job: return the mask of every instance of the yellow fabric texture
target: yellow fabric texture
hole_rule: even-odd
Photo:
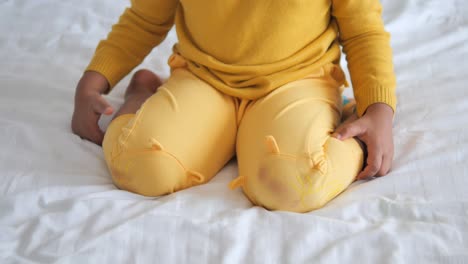
[[[141,107],[136,114],[121,115],[111,122],[106,132],[103,143],[104,155],[115,184],[122,189],[148,196],[157,196],[170,193],[209,181],[234,155],[237,130],[235,106],[234,100],[229,96],[223,94],[197,78],[187,70],[179,69],[173,72],[168,80]]]
[[[320,208],[348,187],[362,168],[363,162],[363,151],[354,138],[343,141],[338,140],[330,135],[340,123],[342,107],[340,86],[344,83],[344,76],[340,68],[332,64],[327,64],[316,73],[303,79],[291,82],[278,88],[264,97],[257,100],[247,108],[238,131],[237,146],[237,157],[240,177],[232,182],[232,187],[242,186],[245,194],[253,203],[269,209],[299,212],[305,212]]]
[[[119,188],[149,196],[163,195],[209,181],[237,152],[240,177],[231,182],[231,188],[242,186],[244,192],[253,203],[272,210],[282,210],[298,212],[306,212],[321,207],[347,188],[361,169],[363,162],[363,153],[358,143],[353,139],[340,141],[330,136],[340,121],[342,108],[341,95],[344,74],[338,66],[329,63],[303,78],[284,85],[258,100],[242,99],[224,94],[189,71],[187,61],[178,54],[173,54],[169,60],[172,76],[142,106],[136,114],[122,115],[112,121],[105,135],[103,146],[106,161],[115,183]]]
[[[357,113],[361,117],[369,105],[381,101],[396,109],[395,81],[389,35],[384,29],[381,14],[382,9],[378,0],[313,0],[264,1],[158,0],[132,0],[131,5],[123,14],[106,39],[101,41],[87,70],[100,72],[106,77],[111,87],[117,83],[145,58],[149,52],[163,40],[171,27],[175,24],[179,42],[173,46],[174,51],[187,59],[189,70],[198,77],[224,93],[228,95],[251,100],[261,98],[273,90],[289,82],[303,78],[328,63],[338,63],[340,56],[340,42],[346,54],[357,105]]]

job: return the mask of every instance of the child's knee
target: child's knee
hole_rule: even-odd
[[[166,150],[156,141],[149,144],[147,149],[133,149],[120,150],[117,148],[113,154],[114,156],[107,160],[109,169],[111,173],[115,185],[121,189],[147,196],[158,196],[167,194],[199,184],[205,181],[204,177],[200,174],[186,169],[180,161],[176,157]]]
[[[322,172],[319,168],[312,166],[304,171],[297,167],[303,166],[297,164],[300,160],[295,160],[280,156],[273,158],[267,158],[259,167],[258,172],[249,179],[248,187],[245,192],[248,197],[251,197],[255,204],[260,205],[271,210],[277,210],[297,212],[305,212],[321,208],[327,201],[329,189],[324,184],[327,177],[326,172]]]
[[[279,210],[297,212],[306,212],[321,208],[329,201],[343,190],[347,185],[337,180],[331,167],[330,161],[324,151],[309,155],[298,156],[284,153],[281,153],[273,137],[269,137],[266,142],[267,148],[267,152],[263,158],[257,164],[251,163],[254,168],[252,175],[245,175],[241,178],[244,191],[247,196],[253,203],[264,207],[271,210]]]

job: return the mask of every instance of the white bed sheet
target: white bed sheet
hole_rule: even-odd
[[[129,1],[99,0],[66,1],[50,0],[0,0],[0,263],[349,263],[468,263],[468,76],[468,2],[463,0],[383,0],[385,22],[391,34],[398,82],[398,111],[394,126],[395,144],[395,159],[393,169],[388,176],[367,182],[357,182],[323,209],[305,214],[274,212],[252,206],[239,190],[229,192],[227,184],[236,174],[236,164],[232,161],[208,184],[158,198],[148,198],[115,189],[106,169],[100,147],[79,138],[71,133],[70,126],[75,85],[92,55],[97,42],[105,35]],[[166,41],[151,54],[141,67],[147,67],[167,78],[168,72],[166,61],[176,37],[172,30]],[[108,98],[115,104],[120,104],[127,77]]]

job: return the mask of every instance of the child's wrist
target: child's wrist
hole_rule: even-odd
[[[109,89],[109,84],[106,78],[101,74],[97,72],[93,71],[85,71],[78,84],[77,88],[77,92],[89,93],[93,93],[96,92],[100,94],[106,93]]]
[[[378,102],[380,103],[375,103],[368,106],[363,116],[376,117],[381,120],[384,119],[384,120],[388,120],[392,123],[394,118],[394,113],[393,109],[390,105],[383,103]]]

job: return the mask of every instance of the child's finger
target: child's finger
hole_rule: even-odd
[[[92,141],[97,144],[100,145],[101,145],[104,137],[104,133],[97,127],[97,131],[96,129],[94,133],[93,132],[93,137]]]
[[[366,179],[375,176],[380,169],[382,165],[383,154],[382,152],[371,147],[369,147],[368,150],[367,166],[365,168],[357,177],[357,179]]]
[[[88,134],[88,139],[95,143],[99,145],[101,145],[103,140],[104,134],[105,133],[101,131],[98,125],[98,124],[93,122],[88,128],[89,133]]]
[[[94,101],[93,104],[93,109],[96,113],[101,114],[110,115],[111,113],[112,115],[113,109],[107,101],[101,96],[96,96]]]
[[[364,131],[364,129],[359,120],[349,123],[345,123],[337,128],[337,129],[333,134],[333,136],[340,140],[345,140],[349,138],[361,135]]]
[[[104,136],[104,134],[100,129],[98,125],[98,121],[101,115],[102,114],[94,113],[88,113],[85,117],[81,119],[81,121],[80,125],[76,128],[77,132],[77,134],[81,136],[83,138],[85,138],[99,145],[101,144]]]
[[[389,171],[391,167],[392,159],[393,158],[386,155],[384,155],[382,160],[382,164],[380,169],[377,174],[377,176],[382,176],[386,175]]]

